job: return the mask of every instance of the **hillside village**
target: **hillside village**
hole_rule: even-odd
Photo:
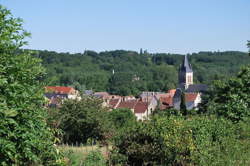
[[[203,93],[207,91],[208,86],[204,84],[194,84],[193,79],[193,70],[191,64],[189,63],[187,55],[183,59],[181,66],[180,64],[178,76],[179,83],[176,89],[171,89],[166,92],[142,92],[137,98],[134,96],[122,96],[110,94],[107,92],[95,92],[91,90],[85,90],[81,95],[79,91],[71,87],[57,86],[47,86],[45,89],[45,96],[48,100],[48,107],[60,107],[60,104],[66,99],[81,99],[81,97],[93,97],[101,99],[103,102],[103,106],[111,109],[115,109],[126,108],[131,110],[134,114],[138,120],[143,120],[148,119],[149,115],[153,113],[157,109],[162,110],[169,109],[173,108],[178,110],[180,109],[182,94],[184,94],[185,98],[185,104],[187,110],[198,109],[198,106],[201,101],[201,97]]]

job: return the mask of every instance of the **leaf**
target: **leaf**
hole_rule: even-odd
[[[17,111],[9,109],[8,109],[4,111],[5,116],[8,117],[14,117],[19,113]]]

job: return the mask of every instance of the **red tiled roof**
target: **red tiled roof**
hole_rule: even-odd
[[[173,96],[168,96],[166,97],[161,97],[160,99],[161,103],[168,104],[166,105],[172,106],[173,104]]]
[[[191,102],[195,101],[196,97],[197,99],[198,93],[186,93],[185,96],[185,101],[187,102]]]
[[[116,107],[119,108],[125,108],[134,109],[135,106],[137,102],[137,100],[130,100],[128,101],[124,101],[120,102],[120,104]]]
[[[134,113],[145,113],[146,112],[148,107],[148,103],[146,102],[138,101],[136,105],[135,104]]]
[[[115,107],[118,103],[120,99],[111,99],[109,102],[109,104],[111,108],[115,108]]]
[[[74,91],[74,88],[70,87],[58,86],[47,86],[46,88],[45,86],[45,90],[48,92],[51,91],[57,93],[64,94],[68,94],[73,91]]]

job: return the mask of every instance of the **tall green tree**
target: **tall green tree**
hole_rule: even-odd
[[[0,6],[0,85],[0,165],[4,166],[15,165],[59,165],[59,159],[54,144],[54,139],[53,135],[45,122],[46,112],[43,107],[44,107],[43,87],[39,80],[44,76],[44,69],[41,65],[39,59],[29,55],[29,53],[25,51],[17,51],[27,43],[23,40],[29,35],[22,27],[22,19],[12,17],[11,12],[2,6]]]
[[[185,94],[182,90],[181,96],[180,109],[181,112],[185,117],[187,114],[186,102],[185,98]]]

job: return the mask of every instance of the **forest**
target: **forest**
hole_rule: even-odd
[[[165,91],[172,88],[176,88],[178,76],[178,68],[182,61],[183,55],[178,54],[160,53],[151,54],[146,51],[140,51],[140,52],[120,50],[102,52],[98,53],[93,51],[86,51],[83,53],[74,54],[66,53],[59,53],[52,51],[39,51],[35,51],[34,56],[41,58],[43,64],[46,69],[47,74],[45,79],[48,85],[68,86],[72,86],[79,90],[91,89],[95,91],[106,91],[113,94],[126,95],[137,95],[142,91]],[[250,59],[245,52],[233,51],[217,52],[204,52],[194,53],[189,55],[189,60],[192,65],[194,72],[194,82],[197,83],[211,84],[215,80],[225,79],[236,74],[242,66],[246,65]]]

